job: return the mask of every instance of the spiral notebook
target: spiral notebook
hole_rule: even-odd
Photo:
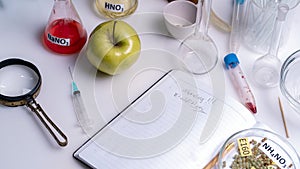
[[[225,140],[232,134],[243,129],[252,127],[256,122],[254,116],[242,105],[238,102],[229,98],[223,99],[217,98],[213,95],[213,91],[188,73],[176,70],[172,70],[165,75],[151,87],[126,108],[122,111],[110,122],[99,131],[90,139],[75,151],[73,157],[92,168],[107,169],[139,169],[143,168],[152,169],[191,169],[202,168],[217,152]],[[212,106],[223,106],[221,116],[215,119],[215,130],[211,136],[204,142],[200,142],[201,134],[208,118],[213,112]]]

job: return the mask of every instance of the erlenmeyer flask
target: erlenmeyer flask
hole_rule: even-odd
[[[107,18],[113,18],[111,19],[117,18],[124,17],[129,15],[133,13],[136,9],[138,5],[138,0],[95,0],[95,8],[97,12]]]
[[[54,0],[54,5],[45,30],[43,37],[43,43],[45,47],[57,53],[63,54],[67,54],[78,53],[83,47],[87,40],[87,33],[85,29],[82,24],[81,20],[71,0]]]

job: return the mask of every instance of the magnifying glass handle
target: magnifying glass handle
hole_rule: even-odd
[[[27,102],[26,106],[30,108],[31,110],[31,111],[35,112],[35,113],[43,124],[47,129],[53,137],[57,143],[61,146],[66,146],[68,142],[66,135],[58,128],[55,124],[47,115],[39,104],[33,99],[28,102]]]

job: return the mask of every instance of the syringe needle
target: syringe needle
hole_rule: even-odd
[[[85,108],[84,103],[82,99],[81,94],[73,78],[73,75],[70,67],[69,66],[69,70],[72,80],[72,99],[75,112],[78,120],[80,124],[84,131],[89,131],[92,127],[92,123],[93,123],[88,114]]]
[[[76,93],[80,93],[80,92],[74,80],[73,75],[73,74],[70,67],[69,66],[69,70],[72,81],[72,94],[75,95]]]

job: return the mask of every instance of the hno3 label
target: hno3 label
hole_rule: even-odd
[[[47,36],[49,41],[55,44],[62,46],[70,46],[70,39],[66,38],[62,38],[56,37],[52,35],[51,35],[49,32]]]
[[[124,10],[124,4],[110,4],[112,3],[105,2],[105,9],[106,9],[113,12],[123,12]]]

